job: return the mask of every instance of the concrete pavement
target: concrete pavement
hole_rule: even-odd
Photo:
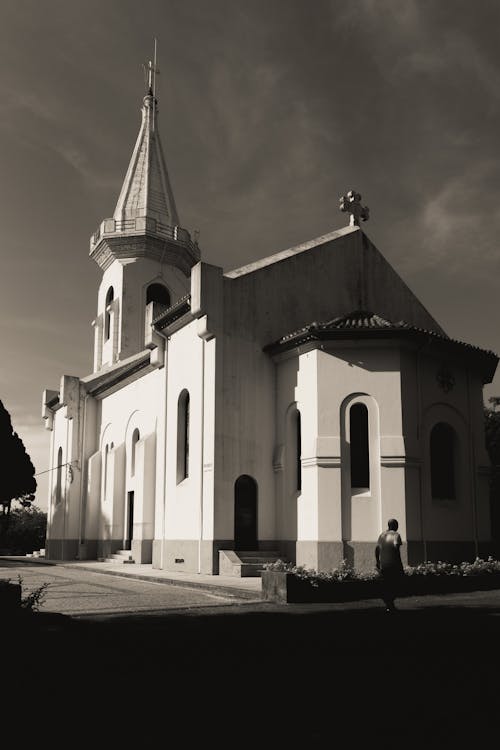
[[[150,565],[122,565],[110,563],[63,561],[54,562],[37,558],[25,558],[5,557],[0,559],[0,577],[16,581],[19,575],[23,581],[23,593],[34,590],[44,583],[49,584],[41,611],[56,612],[73,616],[130,614],[135,613],[160,612],[226,605],[260,600],[260,579],[238,579],[180,574],[170,574],[152,569]]]
[[[29,558],[25,556],[11,556],[9,557],[0,557],[0,565],[2,560],[13,562],[23,565],[38,565],[59,566],[100,573],[153,582],[198,588],[214,592],[227,593],[243,598],[258,599],[261,595],[261,577],[253,577],[243,578],[219,575],[215,576],[193,573],[174,572],[154,569],[151,564],[123,564],[92,561],[53,561],[43,558]]]

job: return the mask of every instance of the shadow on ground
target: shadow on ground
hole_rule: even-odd
[[[186,744],[202,740],[242,746],[282,741],[290,747],[335,746],[341,738],[353,744],[385,745],[383,738],[395,731],[396,744],[425,743],[425,747],[459,745],[469,736],[476,745],[496,727],[500,668],[499,632],[500,608],[462,608],[447,604],[386,614],[382,607],[353,610],[331,610],[311,607],[229,608],[208,614],[194,611],[184,614],[119,616],[85,621],[42,614],[39,629],[20,625],[10,690],[36,685],[37,709],[43,707],[45,724],[56,735],[62,718],[76,721],[80,738],[117,741],[137,736],[143,739],[153,732],[167,743],[173,738]]]

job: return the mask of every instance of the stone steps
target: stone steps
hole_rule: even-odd
[[[31,553],[26,553],[25,557],[34,558],[45,558],[45,549],[42,549],[34,551]]]
[[[133,559],[132,554],[130,550],[118,550],[107,558],[101,558],[101,561],[109,563],[122,564],[135,564],[135,560]]]
[[[237,577],[259,577],[264,569],[265,564],[274,562],[280,559],[284,559],[282,554],[278,551],[274,550],[269,551],[259,550],[242,551],[226,550],[219,551],[219,574]]]

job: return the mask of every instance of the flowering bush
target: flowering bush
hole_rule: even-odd
[[[365,582],[374,581],[380,579],[380,573],[376,570],[365,572],[357,571],[345,558],[338,567],[327,572],[318,572],[314,569],[309,569],[304,566],[299,566],[280,560],[264,565],[266,571],[283,572],[290,573],[299,579],[307,581],[313,586],[317,587],[320,582],[333,582],[360,581]],[[490,557],[485,561],[478,557],[474,562],[463,562],[456,564],[441,561],[435,562],[428,561],[414,566],[406,566],[404,570],[405,575],[409,577],[463,577],[496,575],[500,575],[500,562]]]
[[[313,586],[318,586],[320,582],[326,582],[365,581],[370,581],[379,578],[379,571],[367,572],[358,571],[344,558],[338,568],[325,572],[318,572],[314,569],[309,569],[304,566],[299,566],[279,560],[265,565],[265,569],[269,571],[280,572],[287,572],[302,580],[308,581]]]
[[[405,574],[409,576],[462,576],[460,577],[495,574],[500,574],[500,561],[494,559],[490,556],[486,561],[478,557],[472,562],[462,562],[459,564],[453,564],[446,562],[432,562],[428,561],[413,567],[409,566],[405,568]]]

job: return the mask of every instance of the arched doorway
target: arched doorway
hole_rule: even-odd
[[[257,534],[257,483],[253,478],[247,475],[242,475],[235,481],[234,500],[234,541],[236,550],[256,550],[258,547]]]
[[[134,491],[129,491],[127,495],[126,537],[124,541],[124,549],[131,550],[132,546],[133,537],[134,521]]]

